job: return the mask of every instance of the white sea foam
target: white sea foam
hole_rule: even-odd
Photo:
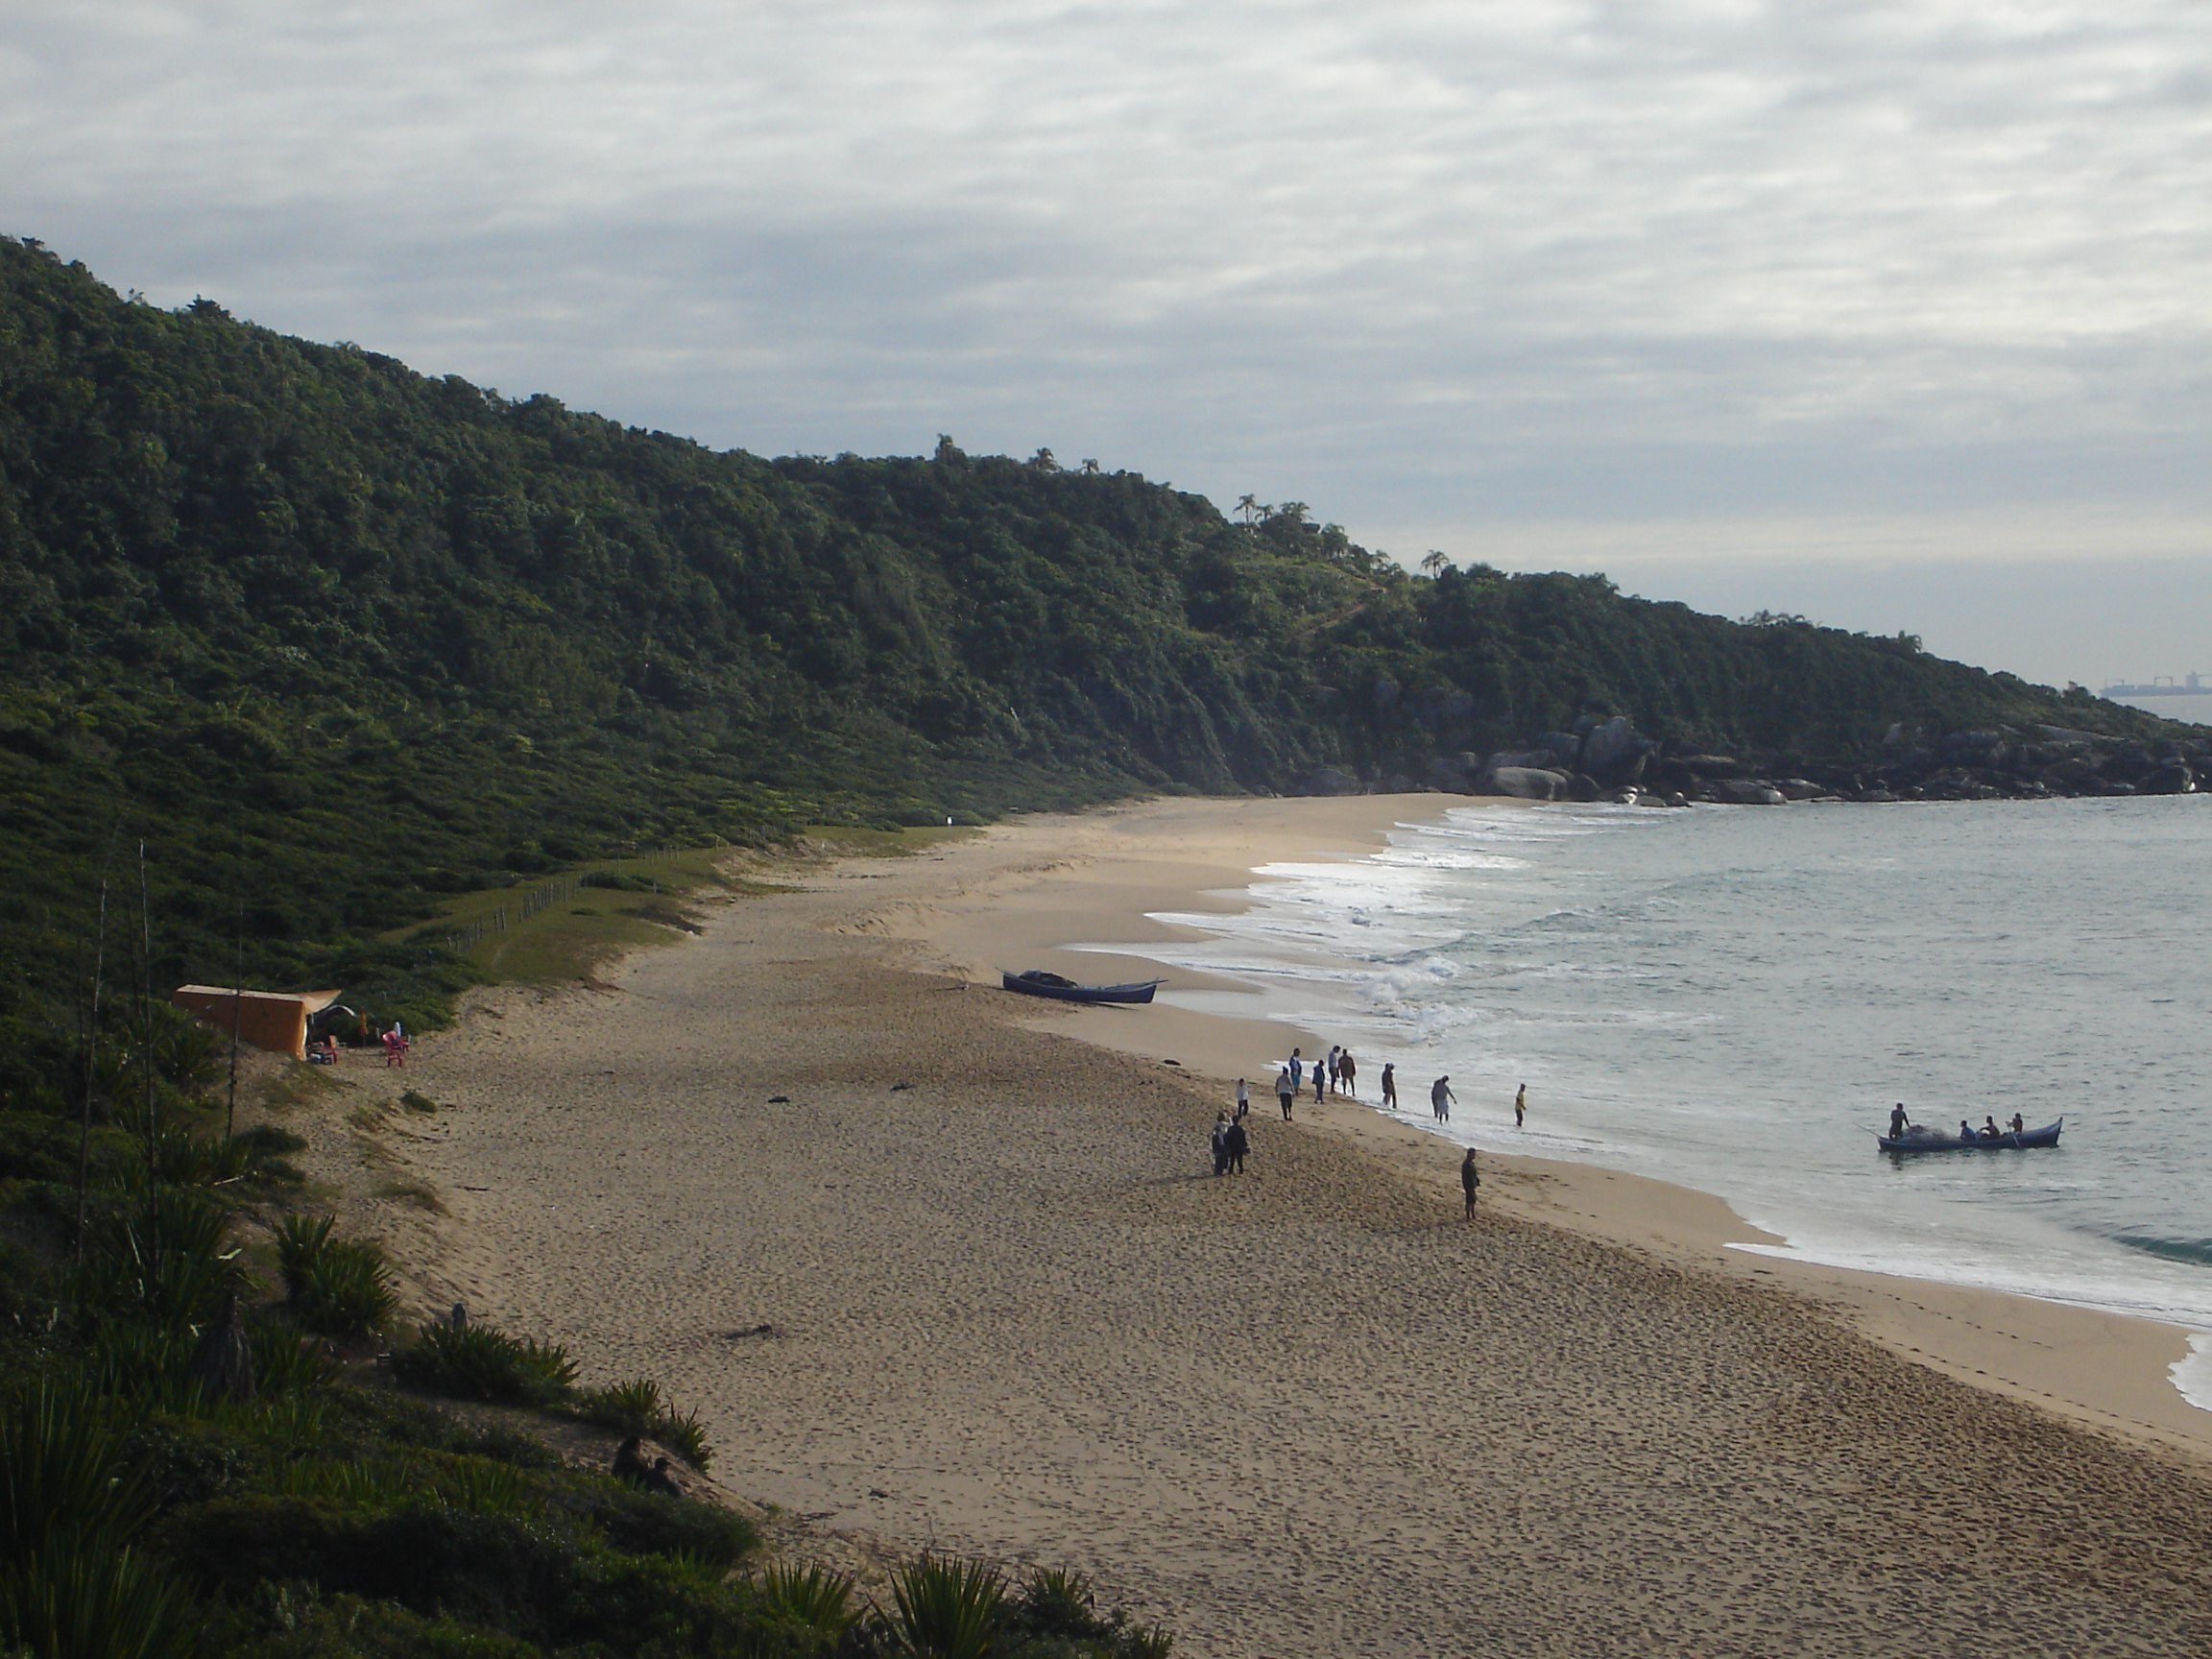
[[[2200,1409],[2212,1410],[2212,1334],[2193,1331],[2189,1336],[2190,1352],[2170,1368],[2170,1375],[2176,1389],[2189,1404]]]

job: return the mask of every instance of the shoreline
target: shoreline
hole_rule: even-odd
[[[2038,1296],[1826,1263],[1783,1253],[1786,1238],[1743,1218],[1722,1194],[1602,1166],[1483,1147],[1484,1161],[1534,1180],[1507,1188],[1524,1214],[1721,1272],[1777,1281],[1843,1310],[1873,1341],[1972,1385],[2205,1460],[2212,1460],[2212,1413],[2182,1395],[2174,1371],[2192,1358],[2191,1327]],[[1264,807],[1265,829],[1229,836],[1254,851],[1254,865],[1318,856],[1352,858],[1380,849],[1395,825],[1442,816],[1448,796],[1415,795],[1236,804]],[[1070,908],[1086,942],[1125,939],[1117,954],[1146,963],[1143,944],[1202,935],[1150,919],[1147,911],[1231,911],[1242,906],[1214,887],[1199,893],[1156,882],[1162,861],[1125,845],[1112,854],[1156,877],[1114,892],[1111,879],[1088,882],[1097,901]],[[1372,1105],[1331,1098],[1321,1120],[1358,1140],[1399,1140],[1416,1169],[1445,1138],[1385,1117]],[[1200,1054],[1201,1074],[1229,1087],[1236,1074],[1227,1055],[1266,1047],[1224,1033],[1209,1041],[1193,1027],[1183,1046]],[[1083,1041],[1145,1054],[1143,1035],[1108,1014],[1062,1025]],[[983,926],[953,913],[924,936],[960,961],[973,958]],[[1172,822],[1162,838],[1213,873],[1221,845]],[[1279,1020],[1178,1010],[1181,1021],[1286,1028]],[[1321,1032],[1288,1024],[1311,1054],[1326,1043]],[[1490,807],[1539,809],[1550,803],[1483,799]],[[1075,972],[1088,952],[1061,950],[1057,969]],[[1428,1176],[1438,1190],[1455,1190],[1449,1168]],[[1237,888],[1266,879],[1247,864]],[[1015,936],[1050,933],[1050,926],[1027,926]],[[1151,805],[1179,819],[1176,802]]]
[[[1788,1241],[1744,1219],[1721,1194],[1596,1165],[1485,1148],[1481,1159],[1515,1176],[1501,1195],[1518,1214],[1740,1278],[1773,1280],[1846,1311],[1858,1329],[1895,1353],[1961,1381],[2090,1425],[2212,1462],[2212,1413],[2183,1397],[2173,1371],[2192,1356],[2191,1330],[2163,1321],[2034,1296],[1764,1253]],[[1397,824],[1441,817],[1452,798],[1424,794],[1243,802],[1162,800],[1105,810],[1124,823],[1119,834],[1092,837],[1081,877],[1066,864],[1038,872],[1031,884],[998,884],[985,906],[962,898],[905,933],[985,983],[995,979],[986,952],[1021,947],[1022,963],[1079,975],[1097,954],[1067,946],[1115,941],[1117,958],[1159,966],[1142,946],[1207,936],[1153,918],[1152,911],[1230,913],[1243,906],[1231,890],[1264,881],[1255,866],[1306,858],[1352,858],[1380,850]],[[1141,1027],[1123,1011],[1098,1008],[1053,1020],[1050,1028],[1122,1053],[1173,1055],[1227,1091],[1245,1056],[1277,1052],[1298,1041],[1310,1055],[1326,1049],[1326,1033],[1269,1017],[1154,1006]],[[1408,1168],[1449,1196],[1456,1193],[1455,1173],[1436,1158],[1441,1138],[1361,1102],[1331,1098],[1314,1118],[1356,1141],[1400,1147]],[[1535,811],[1551,804],[1484,798],[1482,805]],[[1242,823],[1207,833],[1217,807],[1228,807]],[[1281,1037],[1269,1044],[1243,1029],[1257,1024]],[[1179,980],[1213,978],[1177,966]],[[1265,1079],[1250,1075],[1259,1105]]]
[[[1205,1128],[1225,1097],[1215,1073],[1280,1045],[1218,1015],[1027,1004],[971,983],[967,966],[1072,966],[1032,940],[1118,936],[1068,917],[1205,909],[1273,855],[1370,848],[1397,818],[1434,812],[1436,799],[1161,803],[1022,824],[907,857],[777,869],[798,890],[713,905],[702,935],[630,958],[594,990],[470,992],[461,1026],[420,1044],[408,1070],[442,1110],[399,1153],[452,1211],[427,1294],[568,1347],[593,1384],[649,1373],[708,1424],[720,1482],[831,1533],[1091,1572],[1102,1598],[1177,1631],[1184,1651],[1245,1655],[1463,1651],[1471,1617],[1498,1650],[1910,1653],[1990,1642],[2018,1652],[2196,1651],[2212,1639],[2212,1523],[2202,1452],[2111,1396],[2098,1434],[2004,1395],[2004,1367],[1951,1347],[1972,1388],[1860,1335],[1841,1280],[1812,1287],[1727,1245],[1748,1234],[1719,1199],[1599,1169],[1488,1156],[1480,1214],[1460,1220],[1453,1147],[1354,1104],[1256,1116],[1252,1172],[1217,1182],[1205,1171]],[[1986,1339],[2055,1363],[2096,1333],[2069,1322],[2050,1336],[1999,1326]],[[2097,1540],[2094,1583],[2080,1579],[2080,1538]],[[1973,1584],[2020,1585],[1993,1605]]]

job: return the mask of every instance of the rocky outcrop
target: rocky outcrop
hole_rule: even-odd
[[[1352,796],[1367,793],[1366,786],[1357,776],[1334,767],[1319,767],[1309,775],[1305,781],[1302,792],[1310,796]]]
[[[2186,794],[2212,786],[2212,737],[2152,747],[2066,728],[1973,730],[1931,737],[1901,723],[1888,729],[1879,763],[1831,766],[1662,744],[1638,734],[1623,716],[1601,721],[1585,717],[1573,733],[1547,732],[1521,748],[1500,750],[1483,758],[1470,753],[1437,756],[1426,764],[1426,787],[1456,793],[1489,793],[1527,799],[1679,805],[1695,803],[1771,805],[1806,802],[1946,802]],[[1344,792],[1309,786],[1309,793]]]
[[[1567,776],[1555,770],[1522,766],[1493,766],[1487,770],[1482,781],[1485,786],[1482,792],[1524,799],[1548,801],[1559,798],[1568,781]]]

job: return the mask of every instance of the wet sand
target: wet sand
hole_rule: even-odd
[[[1205,1138],[1229,1076],[1293,1039],[1178,1011],[1062,1010],[968,985],[978,967],[1039,963],[1097,977],[1097,956],[1049,957],[1052,942],[1151,937],[1144,909],[1195,909],[1263,858],[1363,849],[1393,820],[1435,812],[1431,797],[1392,802],[1174,802],[1020,825],[926,856],[810,869],[805,891],[715,908],[700,939],[632,959],[603,991],[475,993],[461,1028],[419,1045],[408,1080],[448,1106],[393,1153],[452,1211],[421,1294],[568,1344],[594,1382],[649,1373],[706,1419],[729,1487],[890,1542],[1087,1568],[1109,1599],[1173,1628],[1191,1654],[2200,1653],[2212,1649],[2212,1492],[2204,1435],[2163,1380],[2177,1334],[1991,1296],[1797,1269],[1722,1248],[1750,1234],[1717,1200],[1606,1172],[1488,1159],[1481,1214],[1461,1220],[1451,1148],[1355,1106],[1256,1108],[1250,1171],[1213,1180]]]

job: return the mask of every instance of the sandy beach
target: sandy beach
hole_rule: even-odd
[[[386,1139],[382,1153],[451,1213],[401,1241],[422,1298],[566,1342],[593,1382],[652,1374],[707,1422],[728,1487],[867,1538],[1088,1569],[1105,1593],[1203,1655],[2200,1653],[2212,1649],[2212,1435],[2164,1377],[2186,1344],[2166,1328],[1974,1292],[1813,1269],[1726,1249],[1756,1237],[1715,1199],[1610,1172],[1489,1158],[1479,1218],[1460,1218],[1454,1148],[1350,1104],[1256,1111],[1250,1171],[1213,1180],[1205,1135],[1232,1078],[1298,1037],[1186,1010],[1067,1010],[983,988],[998,965],[1042,965],[1096,979],[1100,960],[1052,946],[1163,937],[1144,912],[1223,905],[1262,861],[1366,850],[1393,822],[1439,810],[1423,798],[1283,802],[1172,801],[1017,824],[911,858],[777,866],[795,892],[710,906],[699,938],[630,959],[599,990],[476,992],[460,1027],[420,1044],[407,1079],[445,1108]]]

